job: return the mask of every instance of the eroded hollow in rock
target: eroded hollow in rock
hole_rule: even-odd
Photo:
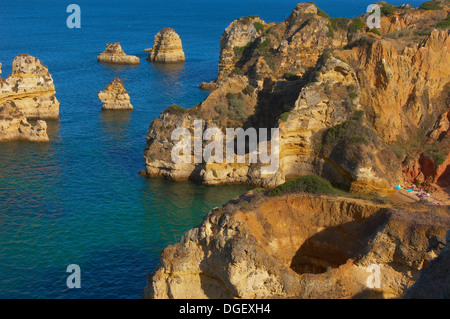
[[[293,198],[274,203],[274,201],[266,202],[254,212],[246,214],[246,221],[252,232],[268,254],[276,260],[281,262],[299,274],[310,273],[324,273],[330,268],[336,268],[362,253],[370,240],[374,237],[379,227],[384,224],[387,217],[385,208],[371,203],[360,201],[350,201],[334,200],[322,201],[312,196],[303,196],[301,201],[297,200]]]
[[[352,221],[341,225],[328,227],[305,240],[293,257],[291,261],[290,268],[299,274],[308,273],[321,273],[325,272],[330,268],[336,268],[345,263],[351,258],[355,258],[365,247],[373,232],[368,228],[369,224]]]

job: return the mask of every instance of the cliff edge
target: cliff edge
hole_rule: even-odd
[[[421,269],[426,268],[442,249],[446,232],[450,227],[450,218],[447,211],[442,214],[425,209],[416,210],[396,208],[363,200],[324,195],[298,194],[285,194],[274,197],[268,197],[259,192],[252,191],[209,213],[200,225],[192,229],[184,235],[180,243],[165,248],[161,254],[161,264],[153,274],[149,275],[144,297],[149,298],[355,298],[402,298],[419,276]],[[372,281],[373,266],[379,270],[379,285]]]

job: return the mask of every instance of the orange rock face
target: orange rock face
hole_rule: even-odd
[[[261,197],[248,192],[238,200],[231,201],[223,207],[210,212],[201,224],[184,235],[180,243],[168,247],[161,253],[161,264],[148,280],[144,298],[245,298],[395,298],[402,297],[417,279],[420,271],[443,249],[439,242],[445,243],[445,235],[450,225],[450,216],[428,211],[405,211],[401,209],[392,210],[388,205],[378,205],[368,201],[336,197],[301,194],[283,195],[271,198]],[[367,284],[370,274],[367,268],[374,264],[380,268],[380,287],[371,287]],[[240,208],[243,202],[247,202],[248,208]]]

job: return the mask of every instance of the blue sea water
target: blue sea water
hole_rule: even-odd
[[[60,106],[60,121],[48,121],[51,142],[38,144],[19,142],[0,143],[0,298],[141,298],[146,281],[146,275],[157,267],[162,248],[178,241],[183,233],[200,222],[209,210],[248,190],[246,186],[209,187],[187,183],[172,183],[164,180],[143,178],[137,173],[144,168],[143,153],[146,132],[151,121],[172,103],[191,108],[208,95],[197,87],[200,82],[213,80],[217,74],[220,35],[229,23],[240,16],[258,15],[266,21],[281,22],[291,13],[297,1],[239,0],[192,0],[159,1],[149,0],[107,1],[77,0],[32,0],[12,1],[0,0],[0,59],[3,77],[10,75],[13,58],[20,53],[27,53],[37,57],[47,65],[53,77]],[[181,37],[187,60],[184,64],[164,66],[147,62],[143,49],[152,47],[155,33],[167,26],[173,27]],[[115,76],[123,78],[134,108],[132,112],[102,112],[100,102],[96,96]],[[96,56],[105,49],[106,42],[120,42],[125,52],[140,57],[140,66],[113,67],[97,63]],[[316,4],[332,16],[352,17],[361,15],[372,1],[346,0],[315,0]],[[81,9],[81,29],[70,29],[66,27],[67,5],[77,3]],[[68,289],[66,266],[77,263],[81,269],[81,289]],[[415,6],[423,1],[409,1]],[[403,1],[389,1],[401,5]]]

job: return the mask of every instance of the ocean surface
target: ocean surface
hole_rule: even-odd
[[[60,106],[60,121],[48,121],[48,131],[51,142],[38,144],[19,142],[0,143],[0,298],[140,298],[144,291],[147,273],[154,271],[158,264],[160,251],[166,246],[178,242],[182,234],[199,223],[207,212],[250,188],[246,186],[207,187],[190,183],[174,183],[158,179],[147,179],[137,174],[144,168],[143,153],[146,132],[152,120],[173,103],[189,108],[202,101],[208,94],[197,87],[200,82],[213,80],[217,75],[220,36],[230,22],[241,16],[258,15],[266,21],[280,22],[289,16],[298,1],[236,0],[117,1],[0,0],[0,59],[3,77],[10,75],[13,58],[21,52],[38,57],[47,66],[53,77]],[[186,63],[174,65],[160,65],[147,62],[143,49],[152,47],[155,35],[161,28],[172,26],[181,37],[186,57]],[[129,91],[134,112],[100,111],[101,104],[96,95],[116,76],[124,79],[125,87]],[[110,66],[97,63],[96,56],[106,48],[106,42],[121,42],[124,52],[140,57],[140,66]],[[372,1],[346,0],[339,1],[315,0],[316,4],[333,17],[351,17],[361,15]],[[67,5],[77,3],[81,9],[81,29],[70,29],[66,27]],[[68,289],[66,267],[75,263],[81,267],[81,289]],[[423,1],[409,1],[415,6]],[[403,0],[390,3],[402,4]]]

